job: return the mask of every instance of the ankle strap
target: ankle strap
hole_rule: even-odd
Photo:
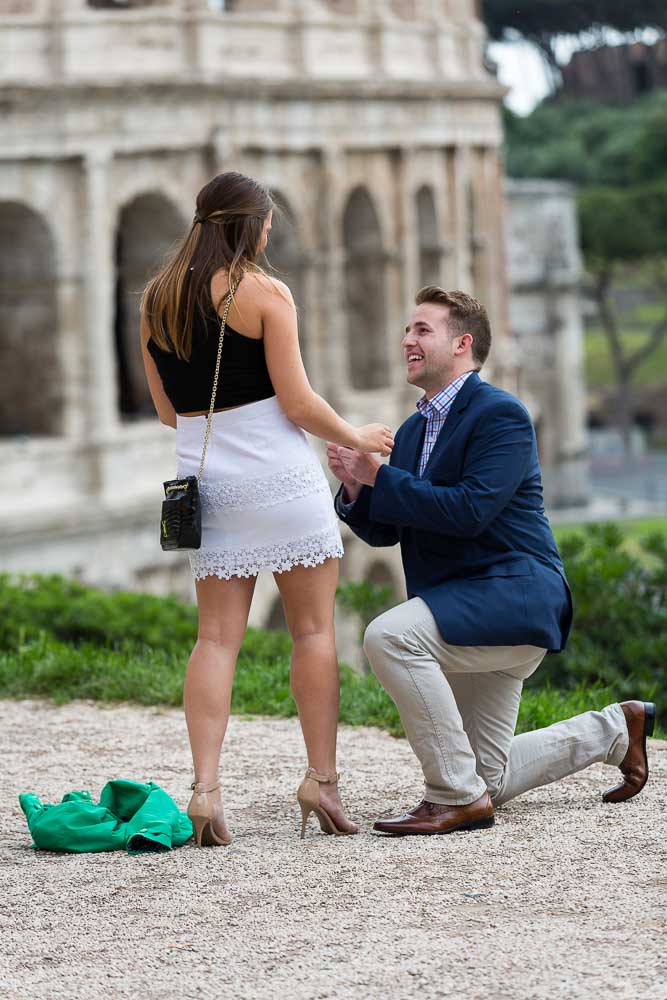
[[[198,793],[209,792],[214,790],[220,787],[220,780],[215,780],[209,783],[199,782],[195,782],[191,783],[190,788]]]
[[[325,775],[317,772],[314,768],[308,767],[306,773],[306,778],[310,778],[320,783],[337,783],[341,775],[338,771],[331,775]]]

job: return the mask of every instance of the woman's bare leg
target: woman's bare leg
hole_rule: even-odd
[[[195,581],[199,616],[198,637],[188,662],[185,677],[183,699],[186,721],[192,752],[195,781],[210,782],[218,778],[220,753],[229,718],[232,686],[238,653],[245,634],[249,612],[257,577],[222,579],[212,576]],[[220,836],[227,836],[221,811],[214,825]],[[214,799],[220,797],[220,790],[211,794]]]
[[[321,773],[327,774],[336,772],[336,744],[339,703],[339,679],[333,619],[335,597],[339,568],[338,559],[333,558],[315,567],[298,566],[289,571],[274,574],[281,596],[287,622],[293,641],[291,668],[291,687],[296,703],[307,751],[308,765]],[[351,823],[344,817],[336,783],[320,784],[321,801],[340,829],[357,830],[356,824]]]

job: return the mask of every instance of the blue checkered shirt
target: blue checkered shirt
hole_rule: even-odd
[[[423,446],[418,469],[418,477],[422,476],[435,443],[458,392],[472,372],[464,373],[443,389],[429,401],[425,396],[416,402],[417,409],[425,416],[427,423]],[[345,502],[341,496],[336,499],[336,508],[347,514],[352,508],[355,501]]]
[[[464,373],[444,388],[429,400],[424,396],[416,402],[418,411],[426,418],[426,428],[422,451],[418,468],[418,477],[422,476],[434,446],[457,394],[471,373],[470,371]]]

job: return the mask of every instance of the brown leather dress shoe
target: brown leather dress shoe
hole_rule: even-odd
[[[424,800],[413,809],[395,818],[381,819],[374,823],[373,829],[379,832],[396,836],[445,834],[460,830],[471,830],[488,828],[494,825],[494,809],[487,791],[479,799],[472,803],[460,806],[434,803]]]
[[[649,772],[646,748],[646,738],[653,733],[656,713],[655,703],[644,703],[640,701],[628,701],[620,704],[627,723],[629,738],[629,746],[625,757],[619,766],[624,777],[623,781],[603,793],[602,798],[604,802],[618,802],[625,801],[635,796],[642,790],[648,779]]]

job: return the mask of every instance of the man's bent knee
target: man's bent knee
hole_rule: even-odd
[[[387,656],[388,651],[400,641],[400,635],[396,628],[396,609],[389,609],[371,622],[366,629],[363,642],[363,649],[372,668],[378,678],[382,683],[382,677],[391,667],[391,657]]]
[[[387,620],[390,612],[385,612],[370,622],[365,631],[363,643],[363,649],[372,665],[376,659],[381,659],[382,651],[391,640],[392,633]]]

